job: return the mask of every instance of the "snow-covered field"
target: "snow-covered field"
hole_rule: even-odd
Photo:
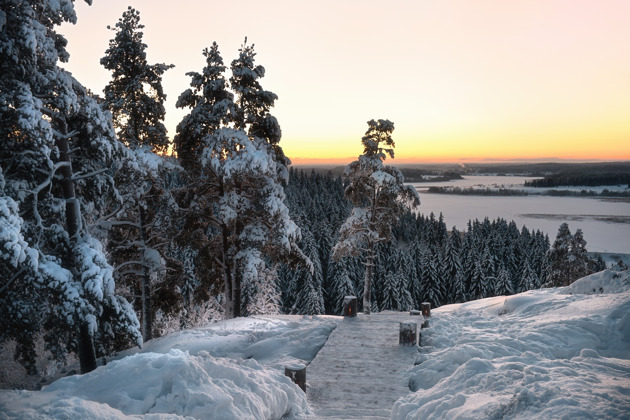
[[[392,419],[472,418],[534,418],[539,419],[630,418],[630,272],[616,273],[608,270],[582,279],[567,288],[537,290],[509,297],[498,297],[439,308],[432,312],[431,328],[422,331],[422,343],[416,364],[407,369],[412,392],[402,396],[393,408]],[[272,419],[311,418],[312,412],[304,393],[283,375],[283,365],[294,362],[310,363],[340,319],[335,317],[268,316],[233,320],[170,335],[153,341],[140,350],[129,351],[89,374],[62,378],[40,391],[0,391],[0,419],[66,419],[83,418],[106,419],[134,418],[151,419],[191,418],[208,419]]]

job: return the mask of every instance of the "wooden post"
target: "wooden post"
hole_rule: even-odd
[[[287,376],[305,392],[306,392],[306,366],[303,364],[298,363],[285,366],[285,376]]]
[[[408,345],[412,346],[417,344],[417,323],[407,322],[401,322],[399,332],[399,345]]]
[[[346,317],[356,317],[357,315],[357,297],[353,296],[345,296],[343,302],[343,316]]]
[[[424,302],[422,303],[421,304],[421,311],[423,316],[426,317],[430,317],[431,308],[431,304],[428,302]]]
[[[421,329],[429,328],[429,320],[427,319],[425,319],[421,325]]]

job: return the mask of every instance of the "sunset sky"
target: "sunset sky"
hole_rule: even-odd
[[[282,147],[295,164],[348,163],[363,151],[360,143],[369,119],[387,118],[395,123],[396,163],[447,161],[452,162],[531,159],[630,160],[630,0],[539,0],[517,1],[493,0],[320,0],[316,1],[284,0],[255,1],[243,0],[94,0],[92,6],[76,1],[78,25],[64,25],[59,31],[69,39],[70,62],[64,66],[87,87],[99,94],[110,79],[110,73],[98,63],[115,33],[105,28],[116,23],[129,4],[140,11],[149,62],[176,64],[163,78],[167,98],[166,125],[172,138],[178,121],[189,111],[174,108],[178,95],[190,86],[186,71],[201,71],[205,63],[201,51],[215,40],[228,67],[246,36],[256,46],[257,62],[267,69],[261,85],[280,96],[273,111],[283,129]]]

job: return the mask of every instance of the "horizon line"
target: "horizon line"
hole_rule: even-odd
[[[605,163],[630,162],[630,158],[612,158],[608,159],[602,158],[595,159],[573,158],[545,157],[540,158],[487,158],[483,159],[477,158],[447,159],[412,159],[408,158],[396,159],[387,159],[386,162],[393,162],[398,165],[447,164],[457,165],[466,164],[527,164],[550,163]],[[301,166],[344,166],[358,159],[356,158],[300,158],[302,157],[294,158],[289,157],[291,161],[291,165],[296,167]]]

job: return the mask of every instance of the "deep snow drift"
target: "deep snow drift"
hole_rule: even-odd
[[[212,324],[208,327],[180,332],[151,341],[141,350],[132,350],[90,373],[60,379],[41,391],[0,391],[0,419],[125,419],[129,418],[160,419],[192,418],[201,419],[272,419],[302,417],[311,415],[304,393],[284,375],[283,364],[300,362],[304,363],[312,360],[338,322],[338,318],[328,317],[278,316],[243,318]]]
[[[416,392],[397,402],[392,415],[393,419],[474,418],[494,419],[513,418],[559,419],[594,418],[630,418],[630,282],[628,271],[620,274],[607,270],[584,278],[565,288],[536,290],[509,297],[497,297],[436,309],[432,318],[432,327],[423,336],[424,347],[411,374],[410,385]]]
[[[630,418],[630,272],[617,273],[608,270],[582,279],[565,288],[536,290],[509,297],[498,297],[439,308],[432,311],[431,328],[422,331],[422,343],[415,366],[409,366],[408,375],[413,392],[401,396],[392,412],[392,419],[472,418],[534,418],[538,419],[579,418]],[[310,418],[312,412],[302,391],[283,375],[282,366],[292,362],[309,363],[340,320],[334,317],[269,316],[240,319],[212,324],[208,327],[177,333],[148,343],[143,350],[130,351],[89,374],[60,379],[41,391],[0,391],[0,419],[27,418],[161,419],[192,418],[251,419]]]

